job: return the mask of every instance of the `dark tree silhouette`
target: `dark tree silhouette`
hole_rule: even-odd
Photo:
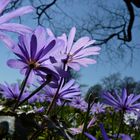
[[[133,41],[133,37],[132,33],[134,25],[136,19],[139,14],[136,10],[140,8],[140,0],[121,0],[115,1],[109,0],[103,1],[105,0],[95,0],[79,1],[81,0],[75,1],[73,0],[69,1],[61,0],[63,1],[55,0],[49,0],[51,1],[41,0],[36,1],[34,0],[13,0],[9,6],[4,12],[6,12],[10,10],[18,7],[27,3],[31,5],[35,8],[34,18],[34,22],[38,24],[46,27],[50,27],[57,32],[55,34],[59,34],[63,32],[68,32],[70,28],[75,24],[77,28],[77,35],[78,37],[86,34],[97,41],[94,45],[100,45],[103,49],[106,55],[110,57],[109,55],[112,54],[111,58],[115,54],[117,58],[121,58],[121,59],[125,57],[126,52],[128,52],[130,56],[130,60],[132,60],[134,51],[137,47],[137,43]],[[80,16],[81,12],[77,12],[81,7],[85,7],[85,9],[89,9],[84,13],[84,16]],[[71,11],[75,11],[76,14],[68,13],[69,9]],[[72,9],[76,4],[78,8]],[[75,15],[78,14],[79,18]]]
[[[88,100],[90,96],[90,100],[96,102],[100,100],[101,99],[102,85],[98,84],[95,85],[89,88],[85,96],[86,101],[88,101]]]

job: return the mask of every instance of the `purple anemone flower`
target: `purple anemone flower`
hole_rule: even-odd
[[[14,42],[7,36],[1,32],[2,31],[8,31],[17,33],[22,34],[28,33],[32,32],[31,28],[28,27],[21,24],[15,23],[10,23],[9,21],[16,17],[18,17],[31,12],[33,11],[33,7],[29,6],[26,6],[19,8],[11,12],[5,14],[1,16],[0,15],[0,40],[1,40],[5,43],[6,43],[7,46],[11,48],[14,47]],[[1,15],[7,5],[13,0],[0,0],[0,13]]]
[[[4,98],[6,99],[17,100],[19,96],[20,92],[20,89],[19,84],[15,83],[15,84],[8,85],[10,84],[6,83],[4,84],[0,84],[1,93]],[[26,98],[29,94],[25,89],[24,95],[23,93],[20,99],[20,101],[21,101]]]
[[[92,64],[96,63],[95,59],[87,58],[89,56],[98,55],[99,53],[100,47],[88,47],[91,45],[96,41],[94,40],[90,40],[90,38],[88,37],[83,37],[79,39],[74,43],[73,44],[76,31],[76,29],[77,28],[73,27],[70,32],[68,38],[68,40],[66,34],[61,35],[63,36],[57,37],[63,39],[65,43],[62,50],[59,52],[62,54],[66,54],[67,56],[67,58],[65,62],[67,65],[68,66],[77,71],[80,70],[80,65],[85,66],[89,65],[87,64]],[[54,36],[50,29],[48,29],[48,33],[50,36]]]
[[[35,105],[34,110],[36,113],[42,113],[46,110],[45,109],[44,107],[37,108]]]
[[[132,138],[128,135],[124,134],[120,134],[119,137],[123,140],[132,140]]]
[[[92,114],[97,114],[105,112],[105,105],[102,103],[97,102],[99,103],[94,103],[91,109]]]
[[[29,99],[28,100],[29,103],[32,104],[37,102],[41,103],[46,101],[46,97],[45,94],[41,94],[40,93],[36,94]]]
[[[85,124],[80,125],[79,127],[75,128],[69,128],[70,131],[72,135],[76,135],[82,133],[82,132],[84,125]],[[87,126],[87,130],[88,129],[94,125],[97,119],[96,117],[93,117],[90,121]]]
[[[139,115],[140,103],[138,103],[136,102],[140,99],[140,95],[135,95],[133,94],[127,95],[127,92],[125,88],[124,91],[123,89],[121,95],[117,94],[119,93],[114,92],[114,97],[111,93],[107,92],[103,93],[104,102],[109,105],[115,108],[116,110],[128,112],[133,112],[137,114],[138,113]]]
[[[87,111],[88,104],[86,104],[88,103],[84,100],[85,99],[80,96],[77,96],[73,98],[69,104],[69,105],[73,107],[81,110],[85,112],[86,111]]]
[[[58,94],[57,99],[56,101],[58,105],[62,105],[60,104],[63,103],[63,100],[68,100],[69,102],[72,98],[81,94],[79,87],[79,85],[77,84],[75,84],[75,80],[71,79],[73,80],[71,80],[65,84],[65,85],[61,87]],[[55,94],[56,94],[57,88],[54,88],[47,86],[41,90],[46,93],[46,98],[48,102],[51,102]]]
[[[125,134],[119,134],[118,138],[122,140],[132,140],[132,139],[129,135]],[[115,135],[113,135],[114,140],[115,139],[117,135],[116,133]]]
[[[57,73],[57,72],[50,59],[51,55],[52,57],[56,49],[53,49],[62,45],[63,43],[63,41],[59,39],[55,39],[54,37],[50,37],[46,38],[46,32],[44,28],[39,26],[36,29],[33,34],[28,34],[21,36],[20,35],[18,46],[12,49],[14,53],[18,58],[19,59],[10,59],[7,63],[9,67],[20,69],[21,73],[27,75],[28,71],[31,70],[30,77],[34,77],[35,74],[39,74],[38,75],[42,73],[49,74]]]

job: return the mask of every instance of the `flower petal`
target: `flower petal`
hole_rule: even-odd
[[[45,45],[46,47],[46,42],[47,44],[46,39],[46,32],[45,28],[44,28],[40,26],[38,26],[34,32],[35,35],[37,39],[37,46],[40,46],[37,48],[37,52],[39,52]]]
[[[7,61],[7,65],[12,68],[15,68],[20,69],[26,66],[25,65],[23,62],[22,62],[18,60],[12,59],[11,59]]]
[[[102,123],[100,123],[100,126],[99,124],[101,132],[104,139],[105,140],[109,140],[109,139],[106,132]]]
[[[0,40],[1,40],[6,44],[9,49],[13,49],[15,45],[14,41],[9,38],[9,37],[5,35],[1,32],[0,33]]]
[[[71,53],[75,53],[74,52],[87,44],[89,40],[89,37],[83,37],[81,38],[75,42],[72,48]]]
[[[0,15],[5,8],[10,2],[12,0],[0,0]]]
[[[91,140],[95,140],[97,139],[90,134],[86,132],[83,133]]]
[[[20,8],[19,8],[16,10],[9,13],[5,14],[4,15],[0,17],[0,24],[4,23],[16,17],[21,16],[28,13],[33,12],[33,7],[31,6],[25,6]]]
[[[76,28],[74,26],[70,31],[68,38],[67,51],[67,53],[69,53],[71,49],[74,39],[76,31]]]
[[[96,60],[88,58],[80,58],[82,59],[77,59],[72,61],[72,62],[76,63],[80,63],[78,64],[82,65],[86,67],[88,64],[95,64],[96,62]]]
[[[5,23],[1,25],[0,28],[2,30],[4,30],[14,32],[21,34],[25,35],[23,34],[27,33],[31,33],[32,32],[31,28],[28,27],[20,24],[14,23]]]
[[[32,59],[33,59],[36,53],[37,49],[37,39],[35,35],[33,34],[31,38],[30,47],[31,60]]]
[[[68,63],[68,66],[75,70],[75,71],[79,71],[80,69],[80,68],[79,64],[75,63]]]

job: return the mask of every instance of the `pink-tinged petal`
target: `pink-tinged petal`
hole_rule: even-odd
[[[73,62],[67,64],[67,65],[76,71],[79,71],[80,69],[80,68],[79,64],[75,63],[71,63]]]
[[[28,27],[20,24],[14,23],[5,23],[1,25],[0,24],[0,29],[3,30],[10,31],[11,32],[15,32],[21,34],[25,35],[23,34],[27,33],[31,33],[32,32],[31,28]]]
[[[3,16],[0,17],[0,24],[4,23],[16,17],[21,16],[28,13],[33,12],[33,7],[31,6],[23,6],[25,7],[18,8],[18,9],[11,12],[3,15]]]
[[[95,40],[92,40],[88,42],[84,47],[85,49],[88,45],[89,46],[95,43]]]
[[[12,59],[11,59],[7,61],[7,65],[12,68],[14,68],[21,69],[25,67],[25,64],[22,62],[18,60]]]
[[[87,44],[89,40],[89,37],[83,37],[81,38],[74,43],[72,48],[70,52],[71,52],[72,55],[73,53],[81,48]]]
[[[89,47],[91,48],[86,48],[78,52],[76,52],[78,53],[73,56],[76,57],[83,57],[93,55],[98,55],[100,53],[98,51],[101,49],[98,47]]]
[[[1,32],[0,33],[0,40],[1,40],[6,44],[9,49],[13,49],[15,46],[15,45],[14,41],[9,38],[9,37],[5,35]]]
[[[0,15],[5,8],[10,2],[12,0],[0,0]]]
[[[81,64],[79,65],[87,66],[89,64],[95,64],[96,62],[96,60],[88,58],[80,58],[82,59],[78,59],[71,61],[73,62]]]
[[[52,29],[47,28],[46,30],[48,35],[54,37],[55,37],[55,36],[51,30]]]
[[[76,31],[76,28],[74,26],[70,31],[68,38],[67,51],[67,53],[69,53],[71,49],[74,39]]]
[[[58,37],[59,39],[63,40],[64,44],[63,44],[61,52],[66,53],[67,52],[66,48],[67,50],[66,46],[67,48],[67,38],[66,34],[62,34],[62,36]]]
[[[70,128],[71,133],[74,135],[76,135],[82,132],[83,127],[79,127],[81,128]]]
[[[90,121],[87,127],[88,128],[92,127],[95,123],[97,120],[96,116],[95,118],[94,116]]]

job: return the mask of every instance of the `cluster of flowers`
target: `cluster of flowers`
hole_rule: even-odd
[[[9,67],[19,69],[21,74],[25,75],[25,78],[22,83],[15,83],[11,85],[7,83],[3,84],[0,84],[0,92],[5,99],[15,101],[13,112],[16,112],[17,108],[25,104],[35,104],[36,102],[41,103],[47,102],[48,107],[42,105],[39,109],[34,105],[34,112],[43,112],[47,109],[46,114],[48,116],[55,106],[70,106],[79,109],[84,112],[88,112],[93,115],[101,113],[105,111],[106,106],[102,103],[95,103],[89,106],[89,104],[82,98],[80,88],[74,79],[70,79],[70,68],[76,71],[80,70],[81,66],[88,66],[88,64],[95,64],[96,62],[93,58],[89,58],[89,56],[98,55],[99,53],[100,47],[92,46],[95,41],[86,36],[79,39],[75,41],[76,28],[74,26],[70,31],[68,38],[65,33],[57,37],[50,29],[39,26],[34,30],[21,24],[13,23],[8,22],[15,17],[21,16],[28,13],[33,11],[33,8],[31,6],[27,6],[18,9],[12,12],[5,14],[0,17],[0,38],[15,55],[17,58],[8,60],[7,64]],[[140,97],[140,95],[136,96],[133,94],[127,95],[127,91],[123,90],[121,97],[118,93],[113,94],[106,92],[103,94],[104,102],[107,105],[113,106],[115,110],[124,112],[133,112],[138,114],[140,107],[140,103],[135,103]],[[18,43],[16,43],[6,35],[2,31],[9,31],[14,32],[19,34],[19,39]],[[83,131],[84,127],[70,129],[78,132],[76,134],[84,132],[87,137],[92,140],[96,140],[93,136]],[[0,0],[0,15],[4,9],[12,0]],[[109,139],[106,133],[102,123],[100,125],[101,132],[105,140]],[[94,117],[90,122],[87,128],[91,127],[96,120]],[[124,139],[128,138],[129,136],[121,134],[116,137]],[[36,88],[31,93],[32,88]]]

